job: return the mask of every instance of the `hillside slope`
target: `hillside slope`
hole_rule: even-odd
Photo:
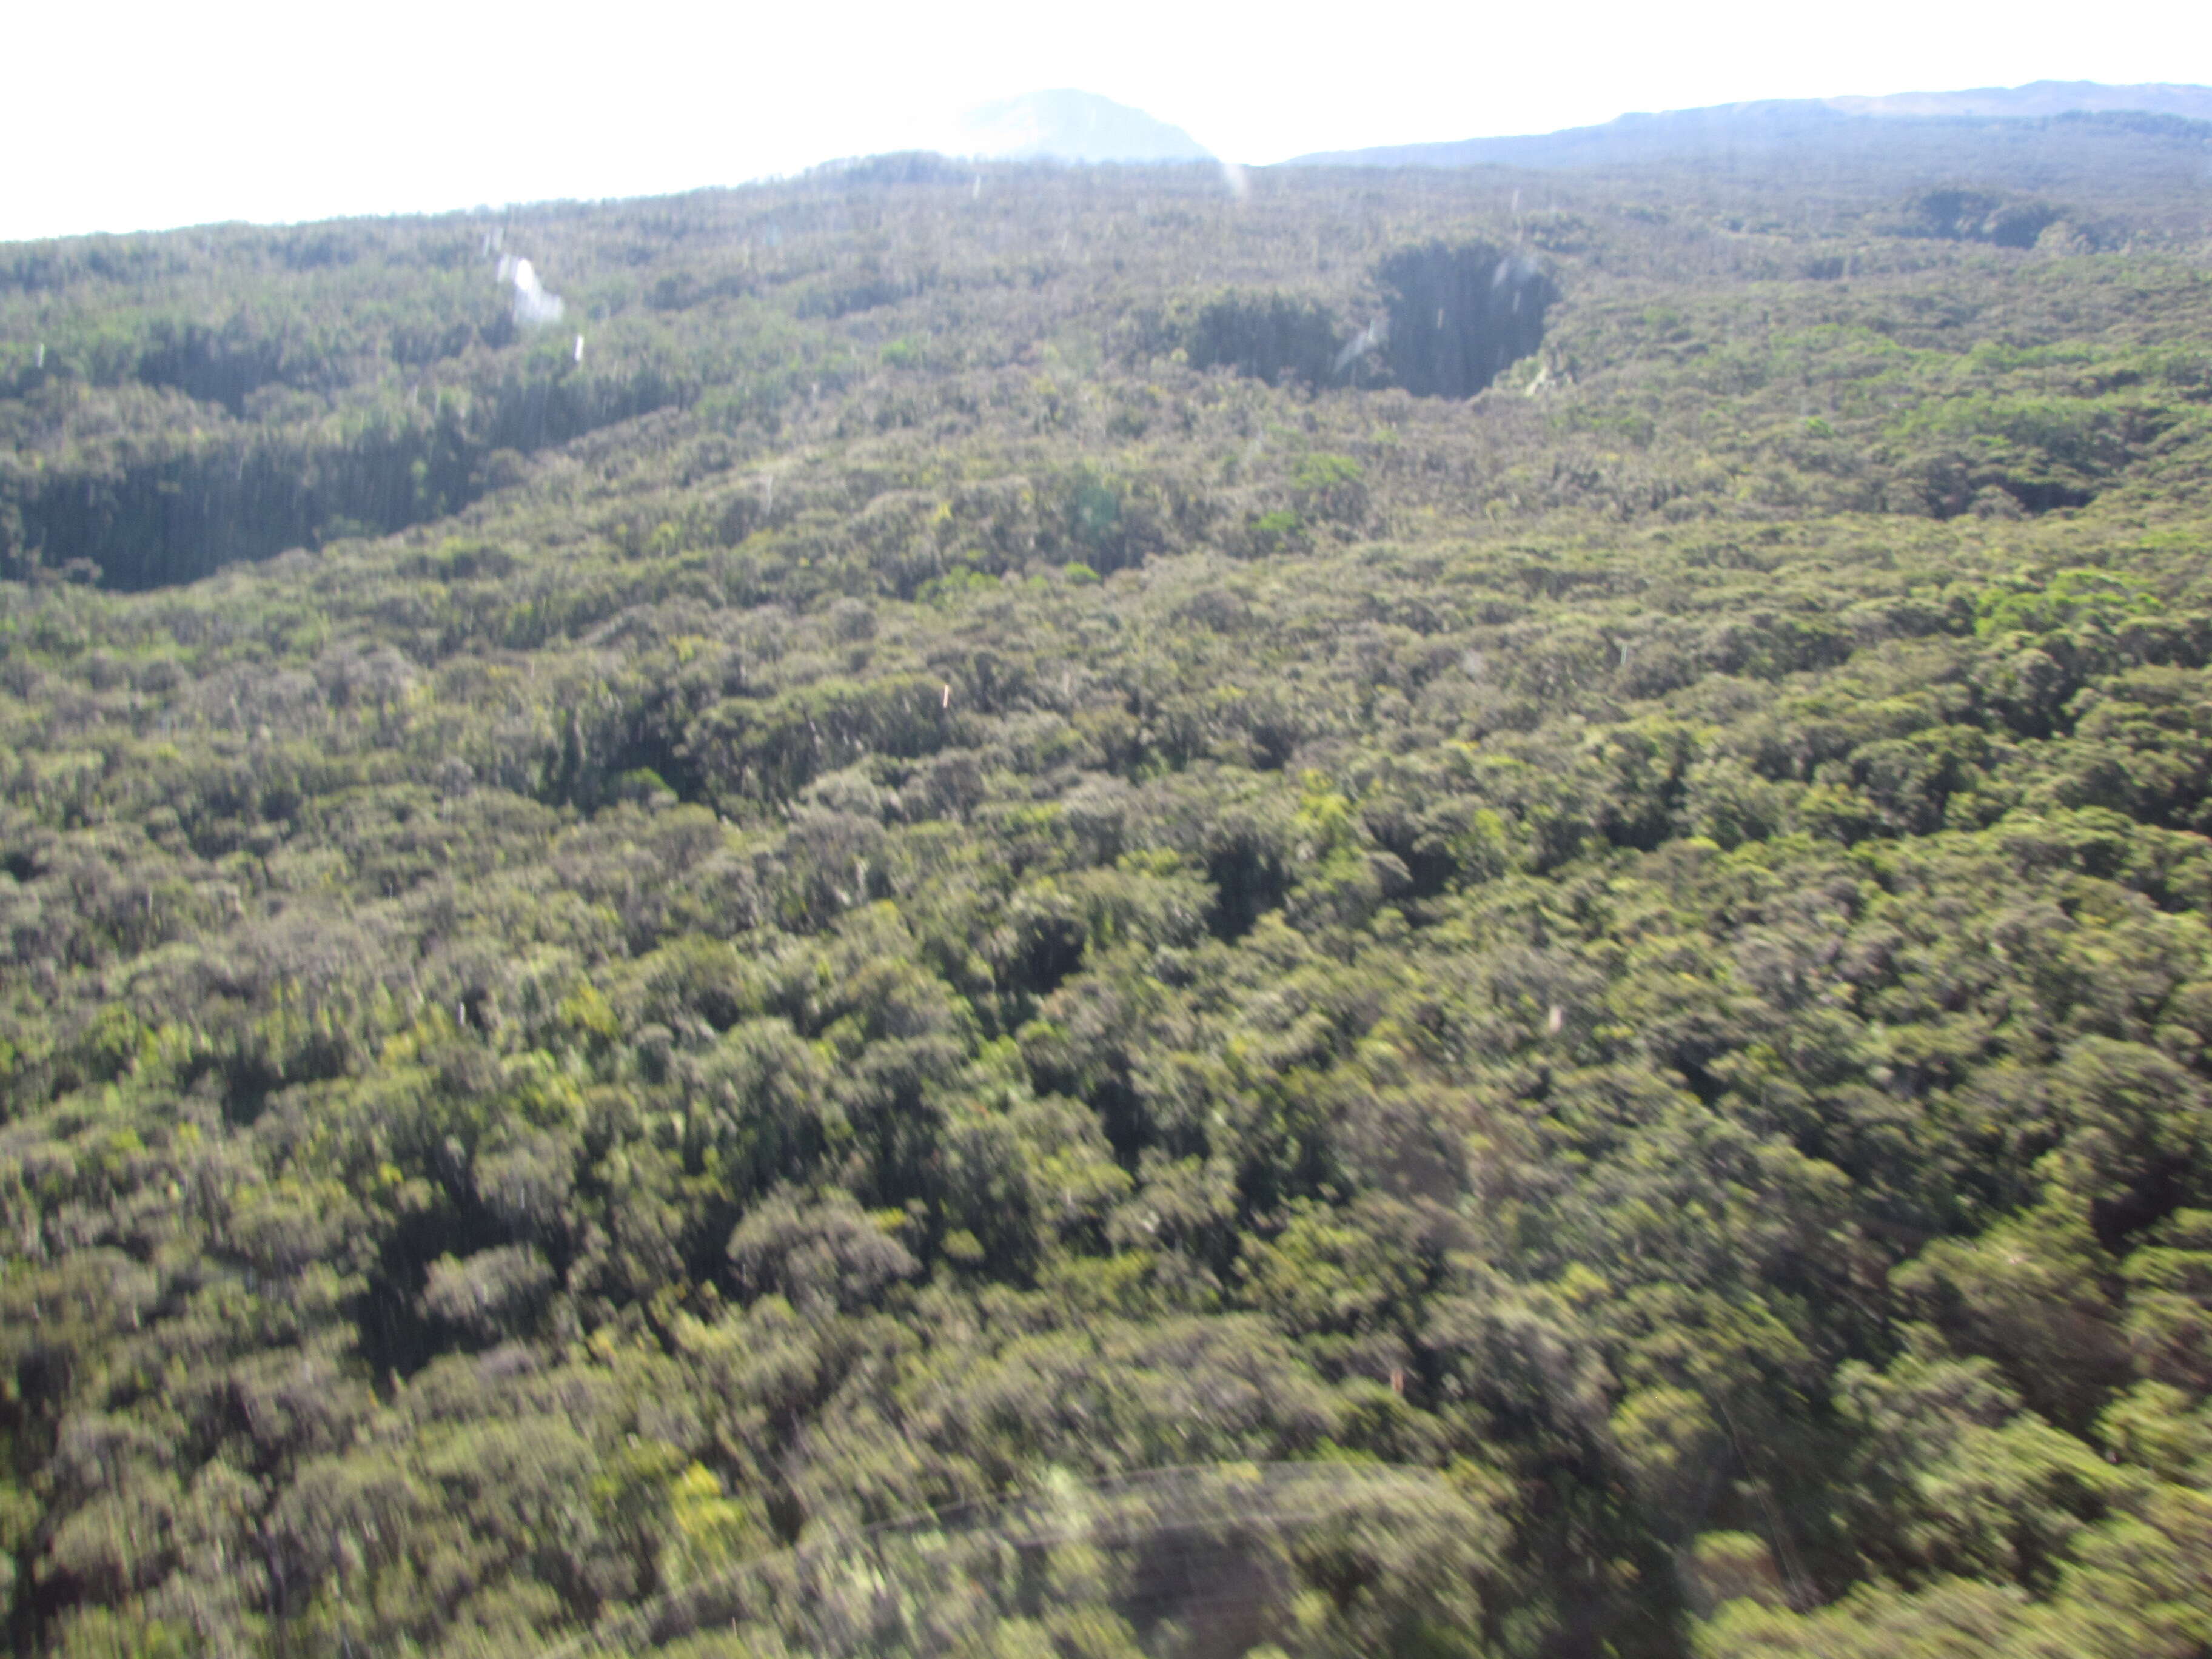
[[[19,1655],[170,1656],[918,1654],[1675,1656],[2197,1653],[2212,1604],[2212,286],[2189,137],[2054,122],[2043,173],[1966,147],[1939,185],[1880,168],[1267,170],[1233,198],[1211,167],[1024,167],[897,155],[740,191],[464,216],[15,246],[0,264],[0,1606]]]

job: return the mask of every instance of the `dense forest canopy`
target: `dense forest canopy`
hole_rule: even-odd
[[[15,1652],[94,1659],[909,1652],[1057,1656],[2200,1656],[2212,1650],[2212,254],[2202,126],[2074,124],[2062,181],[1846,157],[1826,169],[1405,170],[973,167],[912,155],[677,199],[0,247],[0,1602]]]

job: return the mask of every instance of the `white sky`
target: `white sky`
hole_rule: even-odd
[[[725,184],[926,141],[961,106],[1042,88],[1071,86],[1105,94],[1181,125],[1225,158],[1258,163],[1318,149],[1553,130],[1644,111],[1741,100],[2014,84],[2040,78],[2212,82],[2212,8],[2183,0],[2085,10],[2043,0],[1862,0],[1800,6],[1778,0],[1587,0],[1586,4],[1412,0],[1394,9],[1139,0],[1082,7],[991,0],[617,5],[493,8],[477,0],[386,0],[364,7],[254,0],[9,0],[0,31],[0,240],[240,219],[277,221],[546,198],[633,195]]]

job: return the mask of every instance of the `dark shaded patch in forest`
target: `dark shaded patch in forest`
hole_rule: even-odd
[[[2025,512],[2039,514],[2061,508],[2085,507],[2094,497],[2093,490],[2047,481],[2002,479],[1997,486],[2011,495]]]
[[[1231,943],[1249,933],[1261,915],[1282,905],[1291,878],[1275,850],[1249,831],[1228,833],[1206,857],[1206,875],[1216,894],[1208,918],[1208,927],[1217,938]]]
[[[1532,353],[1543,340],[1545,313],[1557,290],[1540,266],[1529,258],[1478,241],[1455,245],[1434,243],[1403,250],[1386,259],[1377,272],[1389,295],[1388,359],[1392,381],[1415,395],[1465,398],[1487,387],[1508,365]]]
[[[1340,351],[1338,322],[1331,310],[1316,300],[1279,294],[1231,293],[1207,302],[1194,317],[1183,345],[1192,366],[1203,369],[1224,367],[1273,386],[1293,380],[1317,387],[1343,378],[1336,365]]]
[[[896,304],[924,295],[932,284],[925,275],[872,270],[829,281],[800,295],[794,311],[801,318],[834,319]]]
[[[1487,387],[1509,364],[1532,353],[1542,341],[1546,311],[1557,295],[1551,280],[1534,259],[1482,240],[1460,244],[1435,242],[1402,249],[1384,259],[1376,274],[1386,300],[1383,313],[1349,331],[1334,310],[1316,299],[1279,293],[1229,293],[1209,301],[1192,318],[1180,342],[1194,367],[1225,367],[1271,385],[1395,385],[1419,396],[1467,398]]]
[[[2010,199],[1994,192],[1944,186],[1919,192],[1906,200],[1896,234],[1907,236],[1987,243],[2013,248],[2032,247],[2045,228],[2065,216],[2062,209],[2044,201]]]
[[[226,444],[184,447],[112,469],[20,471],[0,483],[0,573],[18,580],[35,571],[91,567],[105,586],[137,591],[198,580],[228,564],[351,536],[386,534],[461,510],[505,481],[499,452],[526,454],[682,400],[677,381],[651,368],[617,379],[564,374],[515,378],[465,419],[450,411],[404,426],[375,425],[339,440],[304,439],[289,432],[240,431]]]

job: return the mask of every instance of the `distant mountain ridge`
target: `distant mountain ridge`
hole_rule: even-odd
[[[1995,117],[2002,118],[2030,118],[2077,112],[2139,112],[2179,116],[2194,120],[2212,120],[2212,88],[2172,83],[2149,83],[2115,86],[2089,82],[2063,82],[2045,80],[2014,88],[1986,88],[1950,92],[1912,92],[1871,97],[1837,97],[1818,100],[1845,114],[1885,117]]]
[[[1808,100],[1768,100],[1667,112],[1629,113],[1605,124],[1547,133],[1380,147],[1301,155],[1285,166],[1441,167],[1502,165],[1540,168],[1609,166],[1810,148],[1882,146],[1906,130],[1995,123],[2020,125],[2075,115],[2107,118],[2130,113],[2212,124],[2212,88],[2168,84],[2118,86],[2045,81],[2015,88]]]

